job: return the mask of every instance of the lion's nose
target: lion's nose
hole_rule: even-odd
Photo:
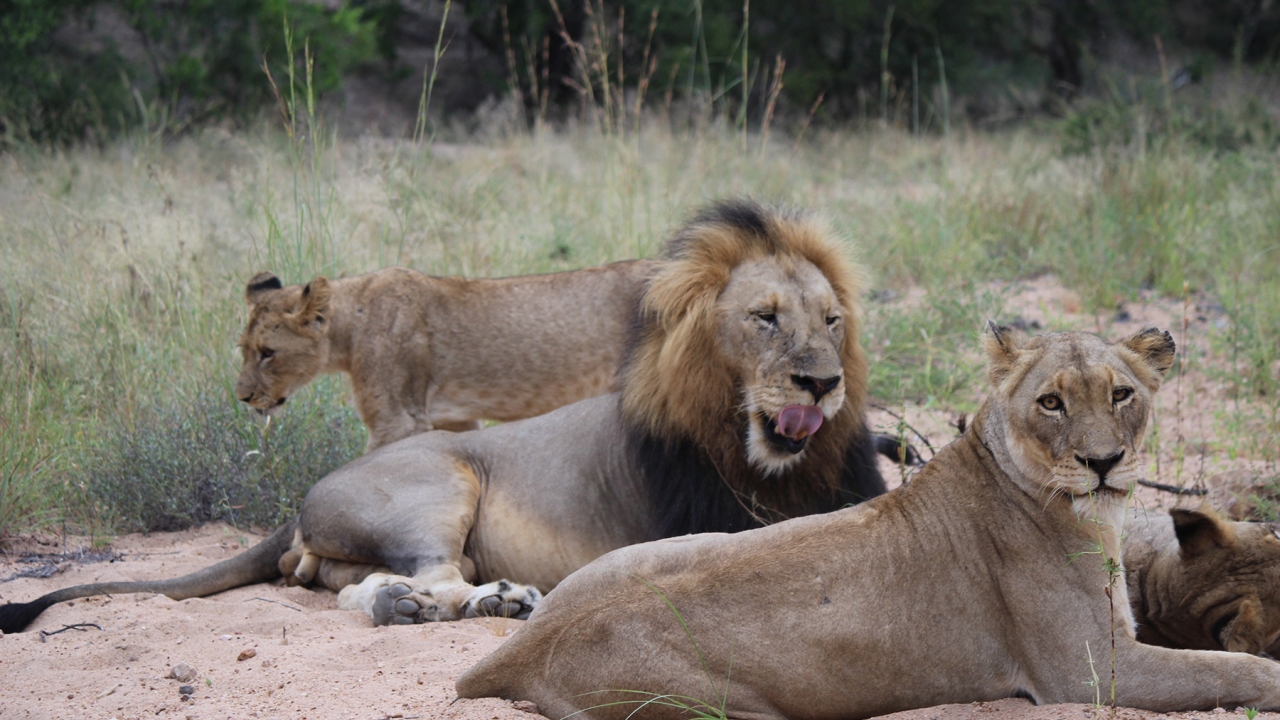
[[[1105,482],[1106,476],[1113,467],[1120,462],[1124,455],[1124,449],[1110,456],[1102,458],[1088,458],[1075,455],[1076,460],[1087,468],[1095,472],[1101,481]]]
[[[836,376],[825,378],[816,378],[808,376],[792,375],[791,379],[798,387],[811,393],[813,396],[815,403],[837,386],[841,380],[840,376]]]

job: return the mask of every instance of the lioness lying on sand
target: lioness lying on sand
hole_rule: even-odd
[[[332,281],[320,276],[304,286],[284,286],[273,273],[258,273],[246,286],[251,317],[240,342],[243,364],[235,389],[238,399],[267,413],[283,405],[290,395],[322,373],[344,372],[350,375],[357,409],[369,432],[367,451],[431,429],[468,430],[479,427],[478,420],[512,421],[540,415],[565,405],[612,391],[625,339],[644,284],[656,267],[655,260],[633,260],[568,272],[496,279],[433,277],[406,268],[392,268]]]
[[[1169,515],[1136,511],[1126,524],[1123,554],[1127,584],[1137,624],[1139,641],[1169,647],[1280,655],[1280,531],[1275,524],[1225,521],[1211,510],[1174,509]]]
[[[1137,454],[1147,424],[1150,400],[1174,357],[1170,334],[1150,329],[1113,346],[1084,333],[1057,333],[1026,339],[991,324],[985,338],[993,391],[964,435],[940,452],[909,485],[856,507],[732,535],[704,534],[627,547],[602,557],[564,580],[513,638],[458,679],[460,697],[496,696],[533,701],[548,717],[686,717],[684,706],[722,709],[730,718],[859,718],[932,705],[1025,696],[1036,702],[1093,702],[1098,695],[1085,682],[1109,675],[1114,641],[1116,699],[1122,705],[1165,711],[1240,705],[1280,710],[1280,664],[1247,654],[1162,648],[1138,643],[1120,565],[1120,539],[1129,488],[1141,472]]]

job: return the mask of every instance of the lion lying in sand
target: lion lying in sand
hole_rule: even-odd
[[[290,395],[322,373],[343,372],[350,376],[356,407],[369,432],[367,451],[431,429],[470,430],[479,427],[479,420],[511,421],[536,416],[573,402],[613,391],[624,343],[644,282],[655,270],[654,260],[633,260],[569,272],[495,279],[435,278],[409,269],[393,268],[333,281],[320,276],[304,286],[285,286],[272,273],[260,273],[250,280],[245,291],[251,317],[240,342],[243,359],[235,396],[256,409],[269,413],[282,406]]]
[[[160,592],[179,600],[285,575],[292,582],[315,582],[340,592],[340,607],[362,610],[380,624],[447,620],[480,614],[526,616],[552,586],[596,557],[625,545],[694,532],[744,530],[788,517],[828,511],[884,493],[865,419],[867,365],[858,340],[858,274],[821,225],[803,215],[774,211],[744,202],[713,206],[676,233],[644,295],[634,349],[624,369],[621,392],[579,402],[543,416],[467,433],[425,432],[375,450],[324,478],[308,493],[299,518],[241,555],[180,579],[70,587],[32,601],[0,606],[0,630],[19,631],[52,603],[100,593]]]
[[[1125,526],[1124,559],[1127,584],[1137,624],[1138,640],[1167,647],[1269,654],[1274,657],[1280,652],[1280,528],[1270,523],[1224,521],[1211,510],[1174,509],[1169,515],[1136,511]]]
[[[1037,703],[1090,702],[1106,696],[1113,641],[1118,704],[1161,712],[1238,705],[1280,710],[1280,663],[1240,653],[1169,649],[1138,643],[1120,564],[1120,540],[1128,492],[1140,471],[1138,452],[1148,420],[1150,400],[1174,356],[1170,334],[1150,329],[1112,346],[1090,334],[1058,333],[1027,339],[990,324],[985,340],[993,391],[964,435],[940,452],[909,485],[856,507],[732,535],[707,534],[633,546],[610,553],[564,580],[514,638],[461,676],[456,685],[461,697],[496,696],[534,702],[548,717],[617,718],[688,717],[685,707],[716,710],[737,718],[860,718],[927,706],[1025,695]],[[1099,695],[1086,682],[1102,677]]]

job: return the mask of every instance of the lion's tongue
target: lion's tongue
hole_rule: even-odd
[[[821,411],[817,406],[807,405],[794,405],[784,408],[779,414],[777,420],[777,429],[778,433],[793,440],[800,440],[815,433],[822,426],[823,416]]]

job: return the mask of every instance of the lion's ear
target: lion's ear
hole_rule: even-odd
[[[1234,532],[1230,525],[1224,521],[1212,510],[1206,506],[1198,510],[1182,509],[1174,509],[1170,511],[1174,526],[1176,536],[1184,556],[1190,557],[1206,551],[1214,547],[1228,547],[1234,543]]]
[[[283,285],[277,276],[269,272],[260,272],[251,278],[247,284],[245,296],[247,302],[251,305],[257,305],[269,291],[282,289]]]
[[[1235,616],[1218,633],[1217,639],[1222,647],[1229,652],[1240,652],[1255,654],[1267,650],[1263,606],[1257,597],[1250,595],[1241,602]]]
[[[999,325],[993,320],[988,320],[983,337],[983,343],[988,359],[990,381],[994,387],[998,388],[1009,374],[1022,351],[1020,345],[1021,338],[1013,328]]]
[[[300,298],[298,308],[293,315],[293,319],[299,326],[319,329],[323,327],[329,313],[332,294],[332,290],[328,281],[324,276],[318,276],[304,287]]]
[[[1161,380],[1171,367],[1175,358],[1176,345],[1169,332],[1155,328],[1147,328],[1120,344],[1138,357],[1153,376],[1143,377],[1143,381],[1153,392],[1158,389]],[[1139,371],[1140,376],[1148,375]]]

